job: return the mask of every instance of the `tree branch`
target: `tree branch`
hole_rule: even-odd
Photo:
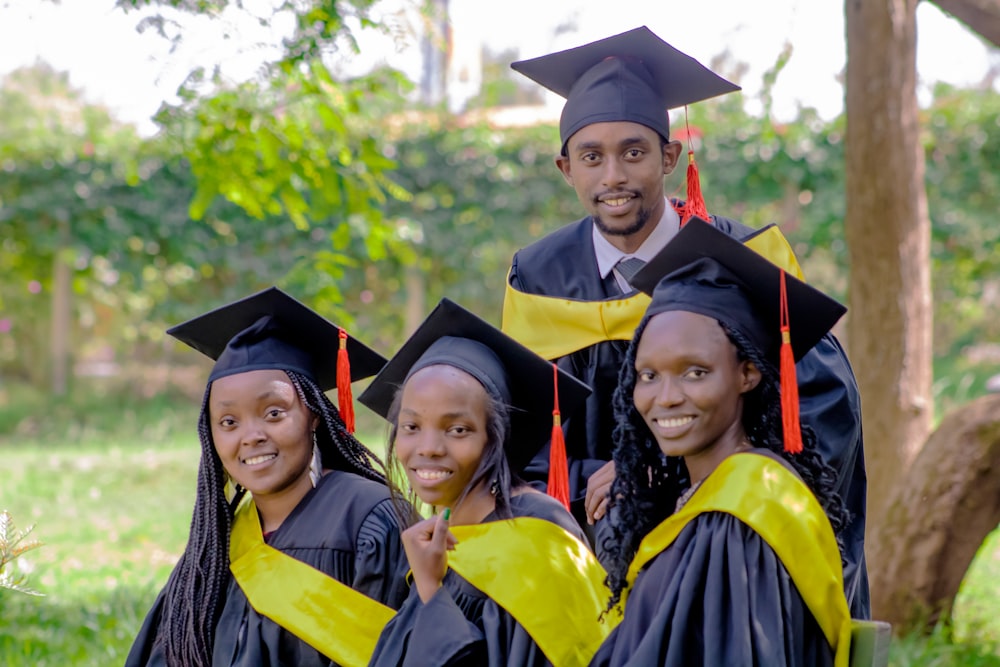
[[[929,0],[944,12],[959,20],[974,32],[996,47],[1000,47],[1000,0]]]

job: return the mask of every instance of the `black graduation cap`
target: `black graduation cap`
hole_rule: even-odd
[[[337,386],[339,340],[342,336],[342,329],[277,287],[270,288],[220,307],[168,329],[167,333],[216,361],[209,377],[209,383],[222,377],[252,370],[276,369],[297,371],[313,379],[322,390],[327,391]],[[346,337],[346,350],[350,366],[349,374],[352,382],[374,375],[385,365],[385,358],[352,337]]]
[[[510,410],[510,430],[505,453],[512,472],[519,473],[548,440],[553,432],[554,387],[558,386],[558,403],[556,407],[562,415],[567,415],[583,403],[591,391],[587,385],[552,364],[455,302],[444,298],[378,374],[360,396],[359,401],[386,419],[397,391],[415,371],[433,364],[451,365],[469,373],[497,395],[507,400]]]
[[[563,147],[573,134],[583,127],[597,122],[632,121],[652,128],[665,138],[669,138],[668,110],[734,91],[740,87],[714,73],[696,60],[665,42],[643,25],[635,29],[581,46],[539,57],[512,63],[511,68],[567,99],[560,121],[560,136]]]
[[[692,218],[664,248],[633,277],[631,285],[653,297],[647,311],[652,314],[672,310],[684,310],[698,313],[723,321],[746,334],[768,358],[777,364],[782,341],[780,294],[781,268],[744,244],[699,218]],[[846,307],[817,289],[791,275],[785,275],[790,339],[795,358],[799,359],[821,339],[847,311]]]

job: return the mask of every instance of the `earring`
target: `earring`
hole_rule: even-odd
[[[490,495],[496,496],[499,490],[499,480],[496,479],[491,482],[490,488]]]
[[[312,485],[315,489],[322,475],[322,466],[320,453],[317,436],[314,430],[312,434],[313,440],[313,449],[309,472]]]

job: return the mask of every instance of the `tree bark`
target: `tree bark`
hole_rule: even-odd
[[[67,394],[70,362],[70,330],[72,319],[72,271],[67,259],[69,248],[69,223],[60,221],[59,226],[60,243],[53,257],[53,279],[50,348],[51,390],[56,397]]]
[[[1000,524],[1000,395],[986,395],[952,412],[932,435],[919,454],[903,482],[895,484],[884,523],[877,529],[885,556],[870,563],[871,579],[882,584],[873,588],[872,605],[880,611],[878,618],[892,623],[896,632],[902,634],[916,629],[929,631],[938,620],[949,615],[963,577],[985,537]]]
[[[889,526],[883,514],[891,487],[903,476],[930,432],[932,414],[931,357],[932,312],[929,261],[930,227],[924,183],[924,160],[919,134],[916,82],[916,0],[846,0],[847,62],[846,93],[847,127],[845,142],[847,200],[845,228],[851,264],[849,286],[851,311],[847,326],[851,356],[862,398],[868,480],[868,532],[866,540],[869,567],[877,572],[888,555],[882,536]],[[891,583],[872,576],[873,601],[886,599],[879,589]],[[889,615],[891,611],[873,603],[873,615],[878,618]]]
[[[1000,48],[1000,0],[930,0],[944,12],[952,16],[995,46]]]

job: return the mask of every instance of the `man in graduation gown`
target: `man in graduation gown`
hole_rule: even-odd
[[[555,160],[567,183],[573,186],[588,215],[519,250],[513,257],[504,299],[503,330],[590,385],[593,390],[584,409],[565,423],[570,494],[575,518],[587,529],[600,556],[600,527],[614,470],[611,458],[613,418],[611,401],[627,344],[649,300],[632,288],[627,279],[662,250],[693,213],[735,238],[745,240],[756,231],[736,221],[704,211],[693,161],[689,155],[687,202],[667,198],[663,178],[677,167],[682,149],[680,142],[670,140],[668,110],[739,89],[642,27],[583,46],[512,64],[512,68],[567,98],[560,121],[561,152]],[[841,345],[830,332],[797,365],[803,421],[816,432],[822,457],[838,472],[837,488],[853,518],[845,533],[845,588],[854,618],[869,618],[870,607],[863,547],[865,519],[866,483],[862,439],[860,397],[851,366]],[[801,274],[786,241],[760,250],[795,275]],[[541,487],[548,482],[548,450],[543,450],[524,474]]]

